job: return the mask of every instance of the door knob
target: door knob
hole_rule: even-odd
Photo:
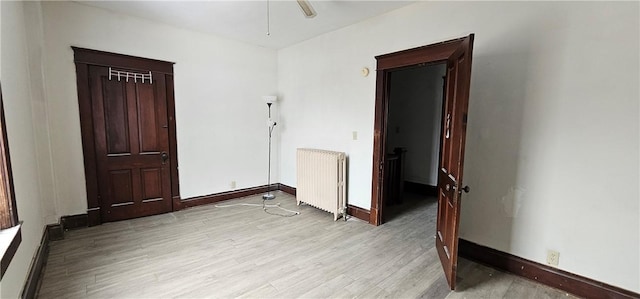
[[[470,191],[470,187],[468,186],[464,186],[466,187],[460,188],[459,192],[463,192],[463,190],[466,194],[467,193]],[[454,185],[453,188],[453,190],[457,190],[458,188],[458,187]]]
[[[169,159],[169,155],[165,152],[162,152],[161,154],[162,164],[165,164],[168,159]]]
[[[469,193],[470,189],[470,187],[469,186],[465,186],[465,187],[459,189],[459,191],[461,194],[464,190],[465,193]],[[457,188],[457,186],[454,186],[453,189],[456,190]]]

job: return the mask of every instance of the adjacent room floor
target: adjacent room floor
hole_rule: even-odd
[[[296,206],[294,197],[278,192],[276,200],[269,203],[280,203],[284,207],[302,212],[298,217],[279,217],[265,213],[261,207],[247,206],[217,207],[213,205],[202,206],[172,213],[118,222],[67,232],[64,240],[52,242],[48,261],[39,294],[39,298],[146,298],[195,297],[362,298],[390,297],[395,298],[558,298],[567,296],[563,292],[462,259],[459,266],[458,290],[452,293],[448,290],[434,246],[436,201],[428,198],[377,228],[356,218],[334,221],[331,214],[306,206]],[[220,206],[240,203],[262,204],[260,195],[219,203]],[[274,213],[285,213],[278,209],[268,209]]]

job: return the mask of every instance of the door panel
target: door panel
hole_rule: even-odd
[[[94,129],[98,182],[98,194],[101,204],[100,208],[103,221],[113,221],[167,212],[172,211],[171,192],[171,182],[168,159],[163,159],[163,153],[169,153],[166,101],[164,80],[163,76],[155,76],[153,83],[122,79],[110,78],[106,67],[90,66],[90,82]]]
[[[140,152],[157,152],[159,149],[157,134],[158,124],[155,113],[158,108],[156,105],[152,85],[145,85],[144,84],[136,86],[137,95],[138,117],[138,122],[140,138]]]
[[[113,190],[111,196],[111,200],[112,204],[123,205],[129,204],[133,204],[133,198],[134,200],[132,185],[133,179],[131,171],[132,170],[126,169],[124,170],[117,170],[109,172],[110,190]]]
[[[141,169],[142,195],[142,200],[147,201],[162,198],[162,189],[159,187],[162,186],[162,170],[159,168],[148,168],[146,169]]]
[[[447,60],[446,87],[441,138],[441,153],[440,168],[438,178],[438,212],[436,240],[436,247],[447,279],[451,289],[455,289],[457,261],[458,232],[460,211],[460,203],[462,186],[464,158],[464,148],[466,133],[466,120],[468,108],[468,101],[470,82],[473,34],[462,40],[458,47]]]
[[[102,96],[104,100],[104,113],[106,130],[105,130],[107,141],[107,153],[110,154],[126,153],[130,152],[129,129],[127,113],[126,96],[123,85],[117,82],[107,81],[103,83],[105,87],[102,91]]]

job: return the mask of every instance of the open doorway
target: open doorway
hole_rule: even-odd
[[[370,223],[374,225],[382,225],[384,206],[383,199],[387,191],[386,180],[388,166],[386,160],[387,153],[386,142],[388,133],[390,85],[393,72],[407,68],[440,63],[446,63],[446,69],[443,107],[442,112],[437,187],[437,209],[435,245],[446,278],[450,288],[455,290],[458,246],[458,232],[462,194],[469,192],[470,188],[463,185],[464,159],[473,46],[474,34],[465,37],[383,55],[377,56],[375,116],[374,129],[372,183],[372,194],[370,214]]]
[[[438,167],[440,155],[440,141],[443,97],[444,93],[444,81],[446,73],[446,63],[437,63],[435,64],[422,64],[391,71],[388,85],[389,91],[386,149],[385,190],[382,201],[385,206],[382,217],[384,222],[388,222],[405,213],[423,209],[437,209],[437,193]]]

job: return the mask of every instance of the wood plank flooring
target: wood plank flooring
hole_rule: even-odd
[[[452,293],[448,290],[434,246],[436,204],[434,199],[416,199],[408,201],[409,210],[394,215],[388,223],[377,227],[354,218],[334,222],[331,214],[306,206],[296,206],[294,197],[278,191],[276,200],[268,203],[280,203],[283,207],[302,212],[298,217],[279,217],[265,213],[261,207],[239,206],[230,207],[202,206],[166,214],[118,222],[67,232],[64,240],[52,242],[43,280],[39,292],[39,298],[200,298],[204,297],[227,298],[435,298],[559,298],[567,296],[562,292],[462,259],[459,266],[458,290]],[[242,203],[262,204],[260,195],[218,203],[224,205]],[[268,209],[274,213],[286,213],[277,209]]]

